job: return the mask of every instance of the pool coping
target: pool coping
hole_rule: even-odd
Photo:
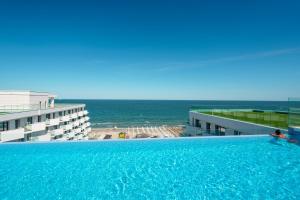
[[[65,143],[75,143],[102,142],[121,142],[140,141],[152,141],[171,140],[183,140],[202,139],[223,139],[232,138],[236,139],[241,138],[252,138],[259,137],[257,138],[264,137],[270,137],[269,135],[265,134],[260,134],[258,135],[240,135],[236,136],[232,135],[228,136],[202,136],[188,137],[184,137],[164,138],[142,138],[122,139],[116,139],[96,140],[79,140],[59,141],[56,140],[52,141],[38,141],[18,142],[10,142],[0,143],[0,147],[1,145],[18,144],[46,144]]]

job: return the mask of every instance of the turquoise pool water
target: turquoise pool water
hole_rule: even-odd
[[[268,137],[252,137],[250,138],[226,138],[157,140],[125,141],[52,143],[26,144],[0,144],[0,199],[6,199],[137,199],[300,199],[300,147],[283,142],[275,143]]]

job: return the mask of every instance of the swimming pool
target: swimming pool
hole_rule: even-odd
[[[270,142],[270,137],[238,137],[236,138],[200,138],[187,139],[124,141],[90,142],[63,142],[28,144],[0,144],[0,199],[134,199],[281,199],[300,199],[300,147],[292,144]]]

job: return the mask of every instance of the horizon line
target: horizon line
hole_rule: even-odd
[[[229,99],[225,100],[227,99],[125,99],[127,98],[121,99],[123,98],[118,99],[102,98],[58,98],[55,100],[107,100],[124,101],[265,101],[282,102],[287,102],[289,101],[287,97],[287,100],[260,100],[254,99],[255,100],[247,99],[249,100],[234,99],[236,100]]]

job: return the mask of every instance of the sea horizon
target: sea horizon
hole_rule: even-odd
[[[248,99],[210,99],[133,99],[129,99],[123,98],[125,99],[119,98],[115,98],[117,99],[111,98],[56,98],[56,101],[65,100],[107,100],[126,101],[245,101],[264,102],[289,102],[289,100],[272,100],[264,99],[266,100],[256,99],[252,99],[254,100]],[[292,98],[297,98],[295,97],[289,97]]]
[[[194,108],[216,109],[220,108],[225,109],[236,108],[243,109],[255,109],[270,110],[287,111],[291,102],[285,101],[232,101],[224,100],[226,101],[214,100],[124,100],[84,99],[60,99],[55,101],[58,103],[66,103],[85,104],[91,118],[90,120],[93,129],[94,128],[133,127],[138,126],[161,126],[165,125],[170,126],[187,125],[189,116],[189,111]]]

